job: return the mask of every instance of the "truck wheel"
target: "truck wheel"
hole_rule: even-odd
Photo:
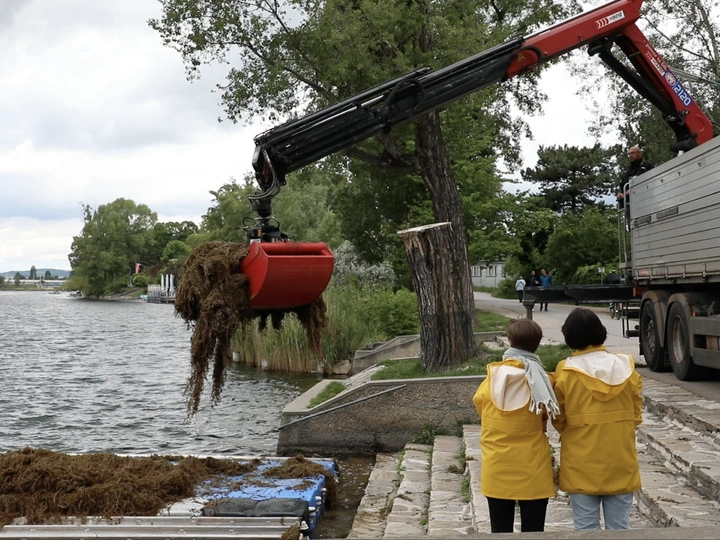
[[[660,328],[656,320],[655,311],[652,302],[646,302],[643,307],[640,319],[640,337],[643,353],[647,364],[650,370],[654,372],[663,372],[671,370],[666,349],[660,343],[659,334]]]
[[[708,369],[702,366],[697,366],[693,361],[690,352],[690,339],[688,319],[688,314],[682,304],[677,302],[672,304],[669,313],[667,324],[667,328],[668,334],[667,338],[669,359],[673,372],[678,379],[684,381],[690,381],[699,380],[707,377],[708,373]]]

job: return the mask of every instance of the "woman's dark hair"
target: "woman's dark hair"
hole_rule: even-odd
[[[512,347],[534,353],[538,348],[543,335],[541,327],[534,321],[527,319],[519,319],[511,322],[507,329],[507,337]]]
[[[607,331],[597,315],[592,311],[586,308],[575,308],[568,316],[562,327],[562,332],[565,338],[565,342],[571,349],[576,350],[584,349],[591,346],[599,346],[603,345],[607,337]]]

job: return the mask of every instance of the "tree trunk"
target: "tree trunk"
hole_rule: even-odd
[[[475,350],[472,319],[474,312],[468,312],[463,292],[457,285],[455,278],[459,273],[455,261],[447,255],[456,243],[453,239],[456,235],[455,227],[449,221],[417,227],[397,232],[405,248],[419,305],[420,327],[421,362],[427,371],[437,371],[461,362],[473,356]]]
[[[423,252],[434,257],[433,267],[433,279],[439,282],[445,296],[442,302],[435,305],[439,311],[422,312],[431,306],[420,302],[420,317],[423,324],[433,323],[438,326],[437,330],[455,342],[452,346],[452,354],[445,355],[443,348],[431,343],[425,343],[421,334],[421,348],[428,347],[428,354],[444,354],[425,364],[427,369],[439,369],[463,362],[475,354],[475,345],[473,337],[474,315],[474,301],[471,277],[462,218],[462,204],[459,190],[455,181],[442,134],[439,112],[433,111],[417,119],[416,148],[420,173],[431,196],[436,223],[450,222],[451,229],[432,250]],[[420,297],[420,288],[429,286],[416,268],[412,268],[414,259],[410,259],[412,277],[416,290]]]

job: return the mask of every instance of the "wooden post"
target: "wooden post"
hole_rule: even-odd
[[[474,312],[465,308],[467,295],[460,285],[468,281],[461,278],[460,272],[469,273],[469,268],[457,268],[449,254],[452,245],[453,225],[447,222],[416,227],[398,232],[406,251],[414,288],[418,298],[419,315],[421,328],[420,333],[421,361],[426,371],[435,371],[466,361],[475,354],[475,346],[473,336],[473,322]]]

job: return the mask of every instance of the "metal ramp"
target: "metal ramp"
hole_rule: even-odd
[[[279,539],[292,527],[296,525],[299,538],[300,519],[293,517],[234,517],[230,518],[214,517],[154,517],[90,518],[51,525],[41,525],[13,524],[0,528],[0,539],[76,539],[81,540],[99,538],[130,540],[153,540],[161,538],[167,540],[184,540]]]

